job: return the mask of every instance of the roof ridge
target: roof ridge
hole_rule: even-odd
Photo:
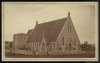
[[[66,17],[58,19],[57,19],[50,21],[38,24],[39,25],[47,23],[52,22],[63,19],[67,18],[66,19],[68,18]]]

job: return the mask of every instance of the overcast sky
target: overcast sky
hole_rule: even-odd
[[[74,25],[79,38],[81,43],[85,42],[83,41],[88,41],[90,43],[96,43],[94,42],[95,40],[95,6],[93,5],[80,5],[76,4],[78,5],[66,4],[33,4],[35,3],[27,4],[22,3],[24,4],[19,3],[21,4],[15,3],[17,4],[11,3],[7,3],[9,4],[4,4],[4,22],[3,20],[4,24],[4,40],[7,41],[13,41],[13,34],[20,33],[28,33],[26,32],[30,29],[34,29],[35,24],[36,26],[36,21],[38,21],[38,23],[41,23],[50,21],[63,18],[66,17],[67,17],[69,10],[70,12],[72,21]]]

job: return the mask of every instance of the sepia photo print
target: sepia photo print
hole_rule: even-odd
[[[2,61],[98,61],[98,2],[2,2]]]

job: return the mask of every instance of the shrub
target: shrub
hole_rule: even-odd
[[[62,50],[61,46],[60,48],[59,46],[59,50]]]

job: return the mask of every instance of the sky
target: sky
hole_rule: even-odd
[[[6,3],[5,5],[4,3],[3,12],[3,16],[4,20],[3,18],[4,28],[4,40],[7,41],[13,41],[13,35],[19,33],[27,33],[29,29],[34,29],[35,25],[36,25],[36,21],[38,21],[38,23],[42,23],[50,21],[59,19],[67,17],[68,13],[69,11],[70,13],[70,15],[75,28],[78,36],[80,40],[81,43],[85,42],[83,41],[88,41],[90,43],[94,44],[95,42],[95,6],[93,5],[81,5],[75,4],[77,5],[69,4],[61,3],[63,4],[50,4],[30,3],[31,4],[27,3]]]

